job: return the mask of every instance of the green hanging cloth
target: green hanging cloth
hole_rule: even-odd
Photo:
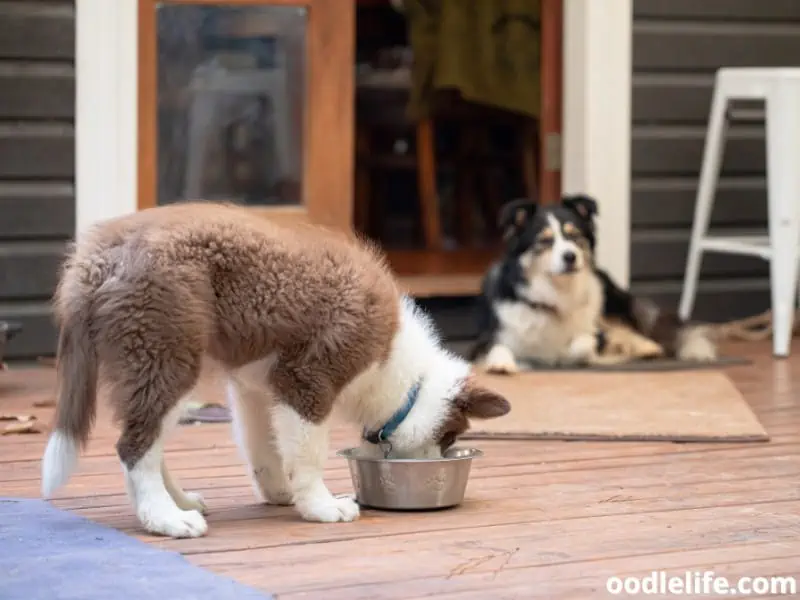
[[[467,101],[486,105],[535,118],[540,114],[540,0],[406,0],[405,4],[414,59],[409,114],[414,120],[430,116],[436,91],[456,90]]]

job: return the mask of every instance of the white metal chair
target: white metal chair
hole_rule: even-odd
[[[717,71],[696,201],[694,219],[679,313],[682,318],[689,318],[694,307],[703,252],[713,252],[756,256],[770,262],[770,279],[773,325],[773,354],[782,358],[789,355],[798,285],[798,269],[800,257],[800,68],[723,68]],[[727,109],[731,100],[765,100],[768,209],[768,236],[719,236],[707,235],[719,175],[728,120]]]

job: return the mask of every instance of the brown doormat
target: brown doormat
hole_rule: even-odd
[[[478,377],[481,383],[506,396],[513,406],[506,416],[487,421],[473,421],[474,428],[464,435],[464,439],[554,439],[577,440],[708,442],[737,442],[768,441],[769,437],[747,403],[730,380],[723,373],[708,371],[691,371],[680,373],[641,372],[637,373],[525,373],[514,376],[482,375]]]

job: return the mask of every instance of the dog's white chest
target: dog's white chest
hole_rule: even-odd
[[[499,342],[510,349],[516,358],[549,362],[555,362],[564,353],[571,340],[571,332],[560,324],[557,318],[547,312],[536,310],[520,302],[501,301],[495,304],[495,312],[501,323]]]

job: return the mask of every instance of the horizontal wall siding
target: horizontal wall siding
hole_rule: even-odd
[[[702,158],[705,135],[705,127],[697,126],[666,126],[660,125],[637,125],[632,134],[632,154],[631,165],[633,172],[639,176],[655,175],[692,176],[697,177]],[[734,126],[728,131],[723,164],[721,172],[722,176],[761,175],[765,174],[765,138],[763,125],[758,127],[748,126]]]
[[[769,7],[765,10],[765,0],[634,0],[634,14],[638,19],[653,18],[679,19],[684,21],[689,20],[699,23],[711,21],[738,22],[736,21],[781,22],[787,20],[796,21],[798,16],[797,0],[766,0]]]
[[[800,66],[800,3],[796,0],[634,0],[632,104],[632,241],[631,264],[632,288],[676,309],[680,295],[713,87],[715,70],[724,66]],[[734,122],[728,132],[720,180],[711,225],[715,232],[764,233],[766,224],[765,135],[763,122]],[[751,314],[769,307],[768,265],[759,259],[707,253],[703,263],[696,318],[722,320]]]
[[[631,191],[632,197],[631,218],[636,227],[634,233],[651,229],[667,228],[680,230],[688,233],[694,211],[697,185],[697,177],[668,175],[638,175],[633,183]],[[763,175],[757,176],[730,176],[722,178],[718,186],[716,200],[712,214],[712,221],[715,227],[758,227],[765,224],[767,215],[766,196],[766,181]]]
[[[74,58],[75,34],[74,1],[2,0],[0,4],[0,58],[26,60],[33,59],[71,62]]]
[[[74,117],[75,103],[75,73],[73,64],[54,64],[19,61],[0,62],[0,114],[5,119],[59,119],[70,120]]]
[[[41,179],[64,180],[74,177],[74,128],[72,124],[16,122],[11,124],[0,124],[0,178],[36,181]]]
[[[796,52],[800,49],[800,24],[782,23],[738,22],[734,23],[714,22],[694,23],[682,20],[681,21],[635,22],[633,36],[635,68],[643,70],[673,72],[695,72],[699,70],[713,70],[721,66],[741,67],[776,66],[796,66]],[[764,11],[770,8],[766,1]]]
[[[56,284],[58,271],[67,244],[74,234],[75,219],[74,165],[75,21],[74,1],[0,0],[0,319],[20,322],[24,330],[9,343],[5,359],[30,359],[55,352],[56,335],[52,321],[50,301]]]

